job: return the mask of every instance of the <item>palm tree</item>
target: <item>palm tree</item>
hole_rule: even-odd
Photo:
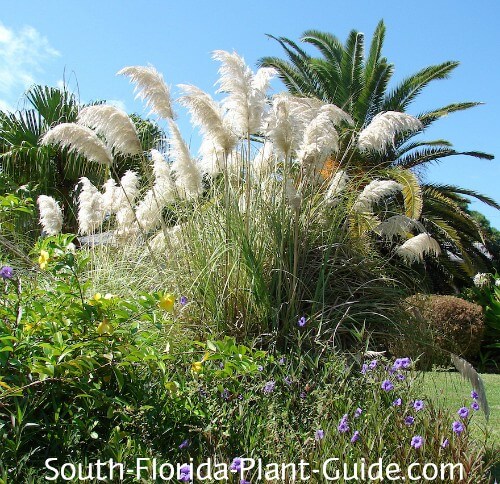
[[[385,35],[385,26],[382,20],[377,26],[367,55],[365,55],[364,35],[352,29],[344,45],[332,34],[308,29],[300,40],[315,47],[320,53],[321,57],[313,57],[289,38],[270,36],[284,48],[287,59],[266,56],[259,61],[260,66],[274,68],[289,91],[294,95],[317,98],[340,107],[351,115],[355,126],[341,137],[343,158],[335,161],[335,165],[349,165],[349,169],[360,172],[389,169],[395,167],[416,172],[425,165],[450,156],[463,155],[491,160],[494,156],[478,151],[459,152],[453,149],[451,143],[442,139],[427,141],[413,139],[417,132],[404,133],[396,137],[392,146],[381,152],[360,152],[356,147],[356,139],[360,131],[370,123],[377,114],[389,111],[405,112],[418,95],[432,81],[446,78],[460,64],[454,60],[426,67],[400,82],[394,89],[388,90],[395,67],[381,54]],[[470,276],[478,270],[490,266],[491,262],[477,246],[477,242],[484,242],[485,236],[479,224],[465,209],[468,202],[466,196],[473,197],[500,210],[500,205],[485,195],[456,186],[420,183],[423,199],[421,221],[428,232],[432,234],[445,250],[440,260],[439,271],[448,278],[454,276],[455,280],[470,281]],[[442,117],[454,112],[465,110],[481,104],[477,102],[459,102],[425,112],[417,116],[424,129]]]

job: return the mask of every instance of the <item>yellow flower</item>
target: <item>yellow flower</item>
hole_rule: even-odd
[[[159,301],[158,306],[162,309],[169,312],[172,312],[173,310],[174,305],[175,301],[175,296],[169,293],[161,297]]]
[[[98,304],[102,298],[102,297],[101,293],[97,293],[89,300],[89,304],[92,306]]]
[[[203,366],[201,360],[200,362],[196,362],[192,363],[191,368],[192,371],[196,373],[200,373],[203,369]]]
[[[40,253],[38,260],[39,265],[42,270],[46,269],[49,259],[49,253],[45,250],[41,250]]]
[[[105,319],[101,322],[100,322],[97,328],[97,331],[99,335],[107,334],[111,334],[113,329],[106,319]]]

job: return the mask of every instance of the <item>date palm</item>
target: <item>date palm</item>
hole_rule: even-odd
[[[360,131],[370,123],[377,114],[388,111],[405,112],[427,85],[433,81],[447,78],[459,64],[456,60],[426,67],[405,79],[393,88],[389,88],[395,67],[382,54],[385,32],[385,26],[382,20],[377,26],[369,49],[365,55],[364,35],[352,29],[344,44],[332,34],[310,29],[303,34],[301,41],[315,47],[320,53],[319,57],[312,56],[289,38],[270,36],[280,44],[287,58],[265,57],[258,62],[262,66],[274,68],[289,91],[294,95],[317,98],[340,107],[351,115],[354,121],[354,128],[345,132],[341,139],[343,157],[335,162],[355,171],[362,172],[398,167],[418,173],[421,168],[450,156],[464,155],[491,160],[494,156],[478,151],[457,152],[449,142],[442,139],[427,141],[413,139],[418,132],[404,133],[395,138],[393,146],[382,152],[360,152],[355,146]],[[478,223],[466,210],[467,200],[464,196],[474,197],[491,206],[500,209],[499,205],[492,199],[476,192],[455,186],[421,183],[420,188],[424,199],[421,220],[427,231],[437,239],[445,250],[440,260],[440,270],[447,276],[454,275],[456,279],[468,278],[475,271],[489,266],[490,262],[479,248],[477,242],[484,241],[484,235]],[[458,102],[422,113],[417,116],[425,129],[441,118],[451,113],[468,109],[481,104],[477,102]]]

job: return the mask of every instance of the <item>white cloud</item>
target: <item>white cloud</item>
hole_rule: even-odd
[[[43,72],[43,65],[48,61],[60,55],[60,53],[50,45],[48,39],[31,26],[26,26],[16,31],[7,27],[0,22],[0,95],[5,99],[10,100],[14,95],[17,99],[21,91],[26,89],[35,82],[35,76]],[[10,101],[2,101],[8,104]]]

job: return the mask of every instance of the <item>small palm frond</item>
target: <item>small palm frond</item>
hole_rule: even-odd
[[[275,57],[264,57],[258,60],[258,65],[261,67],[270,67],[276,70],[278,77],[284,84],[291,94],[301,96],[308,96],[313,94],[310,83],[303,75],[299,69],[292,64],[282,59]]]
[[[463,102],[459,103],[453,103],[449,105],[424,113],[420,114],[418,117],[421,121],[425,128],[430,126],[434,121],[438,119],[454,112],[465,110],[482,104],[484,103],[478,102]]]
[[[421,216],[423,205],[423,199],[421,187],[417,177],[415,174],[408,170],[387,170],[387,175],[402,185],[402,192],[404,200],[405,212],[406,216],[412,219],[418,220]]]
[[[490,160],[494,159],[494,156],[483,152],[473,151],[461,152],[445,147],[434,147],[433,146],[421,150],[417,150],[397,159],[395,163],[396,165],[406,169],[413,168],[431,162],[437,162],[442,158],[452,156],[462,155],[474,157],[481,159],[485,159]]]
[[[432,187],[446,193],[448,192],[451,193],[459,194],[475,198],[480,201],[500,211],[500,204],[491,198],[487,196],[473,190],[463,188],[452,185],[432,184]]]
[[[343,53],[341,64],[341,83],[339,87],[339,91],[341,98],[340,107],[348,112],[352,112],[352,106],[355,101],[361,92],[364,84],[363,70],[364,58],[364,36],[362,33],[352,30],[349,35]]]
[[[452,143],[446,140],[442,139],[427,141],[405,141],[404,143],[397,147],[398,148],[395,153],[395,158],[396,160],[401,157],[405,154],[415,149],[424,147],[425,148],[431,147],[436,148],[448,148],[452,147]]]
[[[68,91],[66,88],[60,89],[47,86],[35,85],[28,90],[25,95],[32,106],[40,115],[45,121],[50,128],[57,124],[67,122],[74,122],[78,113],[79,105],[74,94]]]
[[[302,34],[301,41],[313,45],[318,49],[328,62],[332,63],[338,71],[342,59],[343,47],[342,42],[332,34],[311,29],[306,31]]]
[[[448,61],[437,65],[426,67],[415,74],[404,80],[391,92],[387,95],[384,103],[381,109],[385,110],[404,111],[407,107],[415,98],[431,81],[441,79],[447,78],[452,71],[459,65],[459,62],[453,61]]]

